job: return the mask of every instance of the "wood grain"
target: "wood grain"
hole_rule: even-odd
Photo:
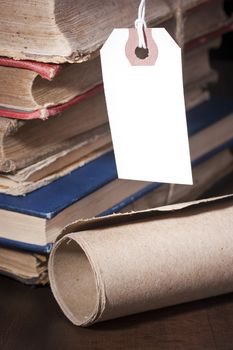
[[[48,349],[79,349],[86,350],[91,349],[100,350],[107,349],[120,350],[124,349],[131,350],[151,349],[176,350],[210,350],[214,349],[223,350],[233,349],[233,293],[222,296],[145,313],[107,322],[101,323],[87,329],[75,327],[66,319],[59,309],[48,287],[38,288],[31,288],[4,277],[0,277],[0,350],[31,349],[35,350]]]

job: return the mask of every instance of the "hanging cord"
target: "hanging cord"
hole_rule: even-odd
[[[138,37],[138,47],[146,49],[147,48],[145,35],[144,30],[147,26],[145,19],[145,0],[141,0],[138,10],[138,17],[135,21],[135,28],[137,29]],[[183,11],[182,0],[176,0],[175,11],[176,27],[176,31],[175,36],[178,44],[183,50],[184,44],[184,20]]]
[[[141,0],[138,10],[138,17],[135,21],[135,28],[137,29],[138,37],[138,47],[146,49],[147,48],[145,36],[144,29],[147,27],[145,19],[145,0]]]

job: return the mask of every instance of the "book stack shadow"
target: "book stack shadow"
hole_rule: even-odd
[[[209,51],[220,47],[222,35],[233,29],[233,19],[224,12],[224,1],[186,0],[183,9],[185,43],[183,53],[183,64],[184,86],[194,185],[190,186],[174,185],[117,179],[117,175],[105,102],[99,51],[114,27],[129,27],[133,25],[137,9],[137,1],[100,2],[94,0],[67,2],[57,0],[40,2],[21,0],[16,12],[16,2],[11,0],[0,4],[0,148],[0,272],[28,284],[44,284],[48,283],[47,262],[52,246],[62,228],[78,219],[146,208],[195,199],[233,171],[233,100],[229,97],[210,95],[209,86],[218,83],[218,73],[210,66]],[[173,6],[163,0],[148,2],[147,25],[165,27],[175,40],[176,22]],[[155,167],[157,159],[151,159]]]

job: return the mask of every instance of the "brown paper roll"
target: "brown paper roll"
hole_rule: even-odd
[[[154,309],[229,292],[233,290],[233,197],[222,200],[181,207],[170,206],[165,209],[144,212],[124,216],[114,216],[110,219],[95,219],[97,225],[91,221],[90,229],[80,232],[70,233],[57,242],[51,254],[49,265],[49,272],[51,287],[55,297],[66,316],[76,325],[87,326],[93,323],[122,316]],[[110,226],[104,228],[105,221]],[[123,222],[130,219],[129,223]],[[70,227],[75,228],[75,224]]]

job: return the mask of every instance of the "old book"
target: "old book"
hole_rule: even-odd
[[[21,112],[31,112],[32,117],[36,117],[36,111],[39,118],[47,118],[51,112],[52,107],[63,104],[94,88],[102,82],[102,77],[101,73],[100,60],[96,59],[86,62],[81,65],[63,64],[65,65],[53,65],[36,62],[18,61],[11,59],[2,58],[0,60],[0,78],[1,82],[0,89],[0,115],[5,116],[6,112],[4,109],[12,110],[12,117],[16,116]],[[88,97],[88,94],[82,97]]]
[[[39,4],[34,1],[25,0],[7,1],[1,0],[0,5],[1,20],[0,25],[0,55],[12,57],[16,59],[31,59],[46,62],[80,62],[88,59],[96,54],[114,27],[132,27],[137,16],[138,2],[134,0],[122,0],[115,2],[90,0],[84,1],[78,1],[46,0]],[[226,16],[223,10],[223,2],[219,0],[210,3],[205,0],[184,0],[182,4],[182,10],[186,19],[185,24],[185,41],[187,42],[196,37],[217,29],[226,23]],[[148,3],[146,12],[148,25],[155,26],[165,26],[173,36],[176,30],[176,22],[174,18],[177,4],[173,1],[158,0],[156,3],[152,1]],[[11,11],[16,7],[18,11]]]
[[[2,83],[0,86],[0,116],[22,119],[32,119],[39,118],[43,119],[60,112],[70,106],[70,104],[78,103],[82,99],[88,98],[102,89],[102,78],[100,58],[98,57],[90,61],[84,62],[80,65],[69,64],[59,65],[28,61],[17,61],[8,58],[0,57],[0,79]],[[202,90],[206,87],[209,82],[216,80],[216,73],[210,68],[209,61],[209,49],[218,47],[220,43],[219,33],[214,32],[209,41],[208,37],[202,37],[202,41],[196,46],[190,48],[190,50],[185,51],[183,63],[184,77],[184,84],[186,95],[187,107],[190,108],[194,105],[191,95],[192,91],[197,89]]]
[[[117,176],[114,157],[112,151],[79,168],[46,186],[32,192],[25,196],[13,196],[0,194],[0,217],[1,227],[5,229],[0,230],[1,243],[16,244],[11,242],[19,241],[18,246],[22,245],[38,251],[47,251],[51,248],[51,243],[56,239],[59,229],[73,220],[75,213],[79,212],[80,217],[96,215],[100,214],[106,210],[113,207],[122,202],[127,204],[134,200],[134,196],[140,196],[148,192],[159,185],[144,182],[116,180]]]
[[[6,193],[14,195],[21,195],[41,187],[60,177],[65,175],[87,161],[105,152],[111,148],[111,140],[109,131],[107,126],[95,129],[87,134],[81,136],[79,142],[70,148],[66,149],[18,171],[14,174],[2,174],[0,177],[0,193]],[[213,151],[229,142],[233,139],[233,105],[232,100],[216,97],[187,112],[188,129],[190,140],[190,149],[193,162],[199,161]]]
[[[24,195],[41,187],[45,186],[54,181],[68,174],[91,161],[112,150],[112,146],[110,133],[108,129],[102,130],[99,129],[89,135],[85,136],[85,139],[73,146],[63,151],[57,153],[40,161],[20,170],[14,174],[10,174],[0,175],[0,193],[15,195]]]
[[[1,118],[0,121],[0,145],[1,149],[0,164],[0,172],[10,172],[19,170],[54,154],[72,146],[77,142],[74,137],[83,132],[107,122],[107,114],[103,92],[100,92],[95,95],[72,105],[61,113],[58,118],[52,118],[46,121],[46,125],[43,121],[34,121],[26,122]],[[211,45],[215,45],[216,41],[212,41],[201,48],[190,52],[188,62],[184,67],[184,80],[187,85],[186,96],[186,103],[188,107],[192,106],[208,97],[208,93],[204,90],[200,91],[200,87],[197,87],[197,79],[201,77],[199,75],[205,74],[203,78],[205,82],[215,79],[215,75],[211,70],[208,63],[207,54],[207,48]],[[40,134],[44,141],[43,145],[38,135]],[[200,50],[202,61],[198,58]],[[56,107],[55,114],[61,110]],[[42,67],[37,66],[38,70]],[[17,156],[15,151],[17,148]]]
[[[23,248],[19,243],[8,247],[0,247],[0,273],[4,274],[19,280],[24,283],[31,284],[43,284],[48,282],[47,268],[48,254],[40,254],[24,250],[16,250],[16,247]],[[184,186],[180,185],[176,186],[172,202],[179,202],[197,199],[204,192],[215,184],[233,171],[233,156],[229,150],[225,150],[193,168],[194,186]],[[105,215],[113,212],[128,212],[146,209],[157,206],[168,204],[167,199],[168,185],[163,185],[158,187],[153,191],[148,194],[141,193],[141,197],[137,199],[139,197],[137,193],[131,195],[131,199],[127,198],[118,203],[113,207],[105,210]],[[104,193],[121,191],[121,187],[125,185],[125,181],[117,180],[112,183],[106,185],[107,189]],[[133,186],[133,181],[126,181],[127,186]],[[125,206],[131,200],[131,205]],[[77,211],[77,217],[80,215]]]
[[[211,49],[219,47],[221,43],[221,39],[218,37],[210,40],[206,40],[206,42],[186,52],[183,57],[183,70],[184,92],[186,105],[186,109],[190,109],[203,102],[210,97],[209,88],[209,83],[216,83],[218,80],[218,74],[210,65],[209,53]]]
[[[24,283],[29,284],[46,284],[48,281],[47,265],[48,261],[48,255],[44,255],[35,253],[31,253],[18,250],[8,249],[0,246],[0,273],[10,277],[12,277]]]
[[[93,161],[44,187],[30,193],[24,197],[20,196],[15,197],[10,195],[0,194],[0,226],[4,227],[4,231],[0,231],[0,244],[17,244],[12,242],[20,242],[24,246],[41,251],[46,251],[50,249],[52,243],[56,238],[61,228],[74,220],[75,216],[86,217],[101,215],[107,210],[113,212],[118,211],[124,206],[128,205],[144,195],[161,186],[161,184],[144,182],[138,181],[116,180],[117,176],[113,153],[110,152]],[[233,144],[233,138],[225,144],[218,147],[194,162],[194,165],[205,161],[216,153],[227,148]],[[119,181],[121,181],[122,191],[114,191]]]
[[[21,121],[14,119],[0,118],[0,172],[13,172],[26,167],[32,164],[57,153],[57,152],[66,150],[75,145],[79,142],[79,138],[81,134],[86,133],[95,128],[99,127],[108,122],[104,96],[103,91],[79,103],[74,105],[62,112],[59,116],[50,118],[45,121],[41,120]]]
[[[218,183],[224,183],[224,178],[233,173],[233,154],[231,150],[227,149],[220,152],[207,160],[200,163],[193,168],[193,186],[181,185],[169,185],[165,184],[145,195],[122,209],[121,212],[127,212],[147,209],[159,206],[177,203],[184,201],[188,201],[195,200],[201,196],[205,192],[209,190]]]
[[[190,149],[191,157],[194,162],[200,161],[204,157],[217,149],[221,149],[221,145],[227,144],[231,144],[233,137],[233,107],[232,100],[215,97],[191,110],[188,115],[188,128],[190,144]]]

